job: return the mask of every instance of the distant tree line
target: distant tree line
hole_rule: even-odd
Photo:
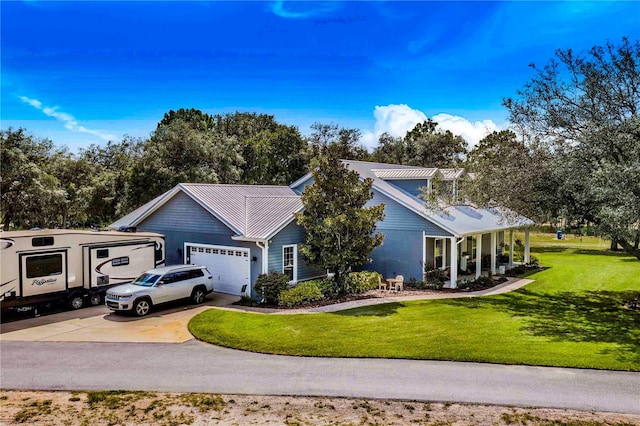
[[[534,75],[516,95],[503,101],[510,114],[511,129],[491,133],[470,150],[462,137],[438,128],[432,119],[418,124],[401,138],[382,133],[372,153],[360,144],[361,131],[315,122],[308,137],[301,135],[297,127],[279,123],[271,115],[241,112],[212,116],[194,108],[167,112],[147,139],[124,137],[122,141],[90,146],[76,154],[54,145],[51,140],[32,137],[25,128],[1,131],[0,174],[0,212],[3,229],[42,227],[77,227],[104,226],[182,182],[288,185],[309,171],[312,158],[325,157],[443,168],[460,167],[472,172],[463,184],[465,201],[481,206],[504,206],[542,223],[556,223],[560,218],[577,225],[591,223],[612,240],[612,249],[619,245],[640,259],[640,63],[640,43],[624,38],[618,46],[610,43],[579,53],[562,49],[543,67],[532,66]]]
[[[148,139],[126,137],[120,142],[110,142],[105,145],[92,145],[75,154],[54,145],[51,140],[35,138],[24,128],[3,130],[1,134],[1,210],[3,229],[41,227],[75,227],[104,226],[182,182],[204,183],[288,185],[308,172],[311,159],[325,155],[334,158],[429,166],[447,166],[462,165],[465,143],[461,137],[436,129],[436,123],[431,121],[419,125],[404,138],[392,138],[385,134],[381,136],[381,145],[370,154],[360,143],[360,131],[331,124],[313,123],[310,136],[303,137],[297,127],[279,123],[270,115],[240,112],[223,115],[210,115],[195,109],[181,109],[166,113]]]

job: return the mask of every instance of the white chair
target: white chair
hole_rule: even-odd
[[[393,282],[392,285],[395,291],[403,291],[403,288],[404,278],[402,275],[398,275]]]

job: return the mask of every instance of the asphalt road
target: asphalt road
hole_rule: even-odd
[[[185,343],[15,342],[0,341],[0,387],[4,389],[73,390],[140,390],[178,392],[206,392],[236,394],[297,395],[463,402],[470,403],[547,407],[640,414],[640,373],[631,373],[573,369],[405,360],[311,358],[262,355],[221,348],[191,340]]]

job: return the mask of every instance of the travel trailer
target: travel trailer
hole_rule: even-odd
[[[141,232],[74,230],[54,229],[50,230],[37,230],[0,232],[0,306],[1,310],[46,304],[55,301],[64,301],[73,309],[79,309],[88,302],[92,305],[100,304],[108,288],[131,281],[146,270],[165,265],[165,251],[164,238],[161,234]]]

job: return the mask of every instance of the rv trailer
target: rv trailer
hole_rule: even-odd
[[[131,281],[146,270],[165,265],[164,237],[157,233],[53,229],[48,230],[14,231],[0,232],[0,306],[1,310],[39,305],[56,301],[64,301],[74,310],[84,306],[87,299],[91,305],[99,305],[109,287]]]

